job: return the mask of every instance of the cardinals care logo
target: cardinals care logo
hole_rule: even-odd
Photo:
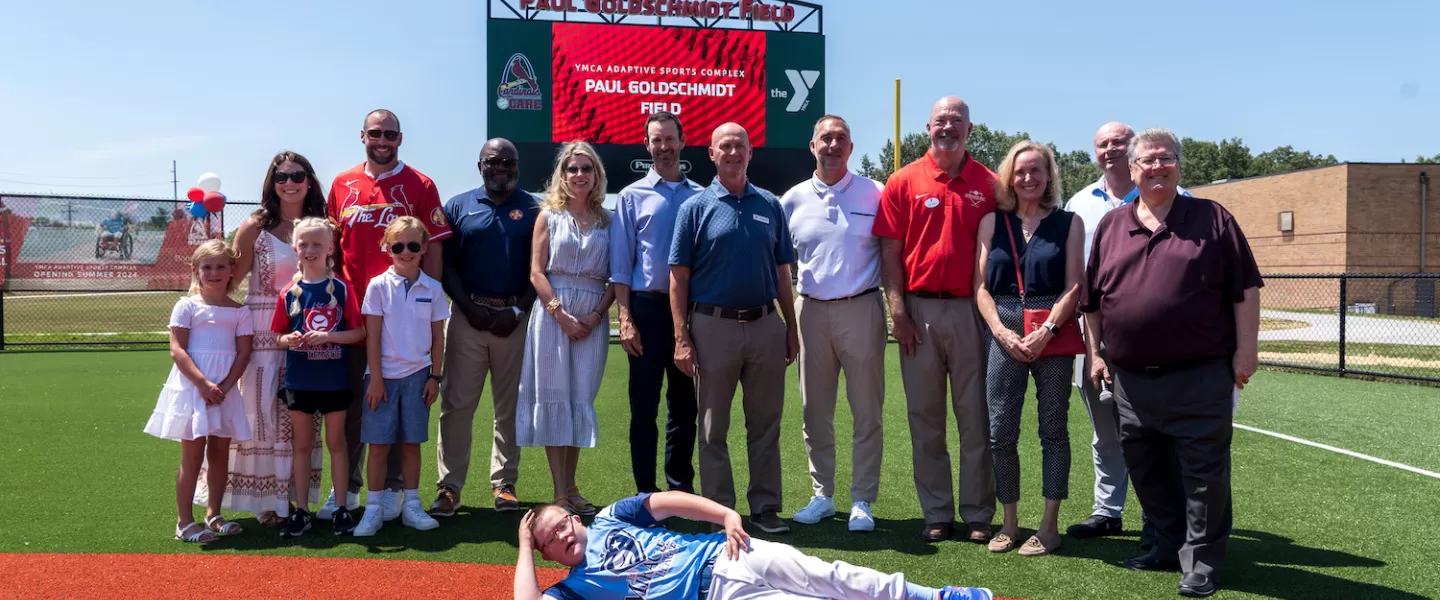
[[[515,110],[538,111],[543,109],[543,94],[536,76],[536,72],[528,58],[524,54],[515,53],[508,60],[500,77],[500,84],[497,90],[497,107],[502,110]]]

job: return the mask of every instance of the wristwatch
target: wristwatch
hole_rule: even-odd
[[[438,383],[443,383],[444,376],[431,373],[429,376],[430,379],[434,379]]]
[[[1048,321],[1043,324],[1053,335],[1058,336],[1061,328],[1056,324]]]

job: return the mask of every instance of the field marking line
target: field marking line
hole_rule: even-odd
[[[108,292],[90,293],[80,292],[69,294],[27,295],[18,295],[14,296],[8,295],[4,298],[7,302],[29,299],[81,298],[85,297],[108,296],[143,295],[166,294],[181,294],[184,292],[178,291],[135,291],[131,292]]]
[[[1352,451],[1284,434],[1261,429],[1255,427],[1234,423],[1234,427],[1240,429],[1274,437],[1285,440],[1357,458],[1411,472],[1440,480],[1440,474],[1401,463],[1378,458]]]

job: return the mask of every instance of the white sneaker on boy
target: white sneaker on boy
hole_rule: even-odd
[[[813,497],[807,506],[796,512],[792,519],[794,522],[805,524],[815,524],[826,518],[836,514],[835,504],[832,498],[818,495]]]

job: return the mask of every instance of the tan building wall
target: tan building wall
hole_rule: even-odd
[[[1349,169],[1348,193],[1349,228],[1347,273],[1420,273],[1420,172],[1428,173],[1431,182],[1426,217],[1426,236],[1427,240],[1425,272],[1440,272],[1436,267],[1440,256],[1440,237],[1435,229],[1440,222],[1436,217],[1438,207],[1434,184],[1440,177],[1440,164],[1350,164]]]

